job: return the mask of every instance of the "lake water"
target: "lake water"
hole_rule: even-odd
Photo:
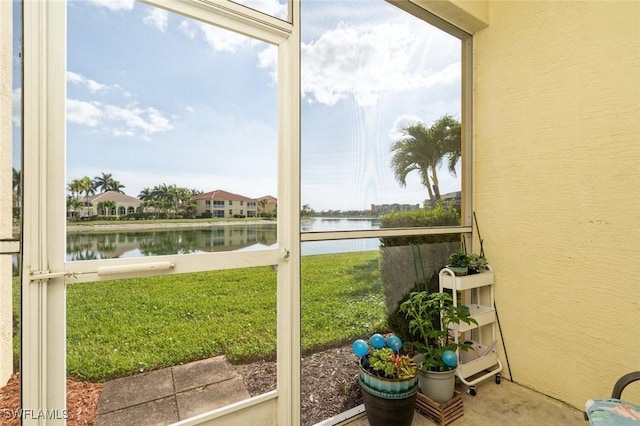
[[[277,247],[277,232],[275,224],[228,224],[216,225],[205,228],[186,228],[104,232],[68,232],[66,254],[67,261],[183,254],[232,251],[255,250]],[[303,255],[372,250],[377,250],[379,246],[379,238],[333,241],[303,242],[301,249]],[[379,219],[316,218],[303,221],[302,232],[379,229],[380,224]]]

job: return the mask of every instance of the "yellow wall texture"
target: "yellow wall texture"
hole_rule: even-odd
[[[640,367],[640,109],[640,2],[589,1],[585,2],[488,2],[488,27],[474,33],[474,203],[487,256],[496,273],[496,300],[513,380],[580,408],[588,398],[608,396],[616,378]],[[638,388],[627,395],[640,401]]]

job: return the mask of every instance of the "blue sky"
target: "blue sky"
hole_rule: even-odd
[[[67,114],[67,182],[86,175],[93,178],[105,171],[123,184],[125,193],[136,197],[141,189],[165,183],[206,191],[222,189],[252,197],[277,194],[276,173],[276,117],[275,47],[131,0],[81,0],[68,3]],[[389,148],[393,140],[399,137],[398,129],[419,120],[429,124],[446,113],[460,119],[460,41],[412,17],[383,1],[369,0],[336,2],[324,0],[302,2],[302,202],[317,210],[367,210],[371,203],[421,203],[428,196],[416,175],[410,175],[406,189],[399,186],[391,173]],[[248,1],[240,2],[282,18],[287,7],[275,0]],[[442,193],[459,190],[461,181],[442,170],[439,175]],[[19,86],[13,94],[19,99]]]

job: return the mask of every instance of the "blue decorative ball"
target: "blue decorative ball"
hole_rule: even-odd
[[[445,350],[442,354],[441,358],[444,364],[452,368],[456,367],[458,364],[458,360],[456,355],[454,351],[449,350]]]
[[[371,336],[370,340],[371,344],[375,349],[379,349],[384,347],[385,345],[385,338],[381,334],[377,333]]]
[[[399,352],[402,347],[402,342],[400,338],[394,335],[392,335],[387,338],[387,346],[391,348],[395,353]]]
[[[355,341],[354,342],[352,346],[354,353],[361,358],[367,355],[369,350],[368,345],[365,340],[359,339]]]

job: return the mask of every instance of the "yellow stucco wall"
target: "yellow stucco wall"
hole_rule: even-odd
[[[474,33],[474,203],[487,256],[496,272],[496,300],[514,380],[581,409],[587,398],[609,396],[614,381],[623,374],[640,368],[640,128],[640,2],[546,2],[529,1],[525,2],[488,2],[488,27]],[[640,403],[640,389],[627,394]]]

